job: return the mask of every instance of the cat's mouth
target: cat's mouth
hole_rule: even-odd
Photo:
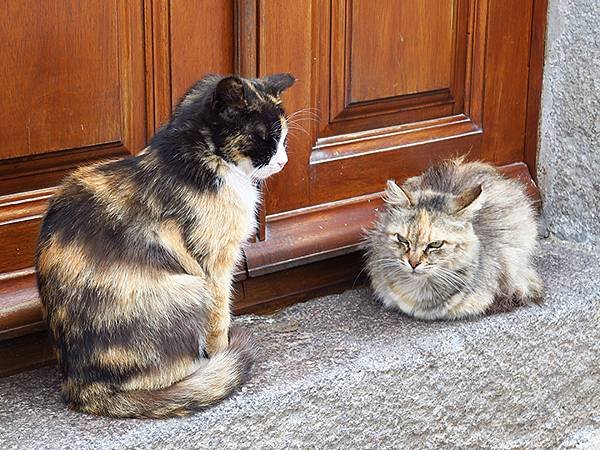
[[[413,267],[409,264],[407,264],[407,270],[411,276],[418,277],[423,277],[427,276],[431,274],[430,269],[430,267],[420,264],[415,267]]]
[[[420,270],[416,270],[410,267],[405,267],[404,273],[411,277],[417,278],[421,278],[427,275],[428,275],[426,271]]]

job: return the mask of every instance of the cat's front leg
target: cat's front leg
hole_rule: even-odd
[[[229,294],[220,293],[213,297],[215,301],[215,306],[210,317],[206,342],[206,351],[209,356],[212,356],[217,353],[225,350],[228,346],[228,336],[231,318],[230,317]]]
[[[213,302],[213,306],[209,314],[208,327],[206,341],[206,352],[211,356],[221,351],[224,351],[228,346],[229,341],[228,336],[231,319],[230,310],[231,282],[230,270],[220,272],[219,276],[213,276],[209,281],[208,286]]]

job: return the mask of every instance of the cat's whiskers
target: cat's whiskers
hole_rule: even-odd
[[[435,274],[436,280],[440,280],[444,282],[444,284],[448,286],[457,290],[458,290],[463,287],[461,286],[460,286],[459,282],[453,278],[449,276],[449,275],[442,272],[439,272]]]
[[[300,122],[309,121],[318,122],[320,119],[318,117],[312,116],[297,116],[295,117],[286,119],[287,123],[294,123],[299,124]]]
[[[307,107],[308,108],[303,108],[296,111],[288,115],[286,118],[292,118],[298,116],[305,115],[309,115],[316,118],[319,118],[319,110],[315,108],[311,108]]]
[[[437,265],[435,272],[435,275],[442,280],[458,291],[457,293],[472,293],[473,289],[467,282],[464,278],[453,271],[450,270]]]
[[[317,112],[311,108],[305,108],[294,112],[286,117],[286,121],[288,126],[288,130],[297,130],[302,132],[310,136],[310,132],[300,123],[306,121],[311,121],[317,123],[321,120]]]
[[[309,136],[310,136],[310,134],[308,130],[298,124],[292,123],[291,122],[288,126],[288,132],[296,131],[300,131],[304,133]]]
[[[352,285],[351,289],[354,289],[357,281],[361,274],[367,270],[367,268],[366,266],[362,266],[364,267],[359,271],[354,280]]]

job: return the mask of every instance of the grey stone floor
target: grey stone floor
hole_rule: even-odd
[[[117,420],[88,416],[68,411],[60,401],[56,369],[45,368],[0,380],[0,448],[457,448],[600,448],[600,248],[546,239],[541,246],[539,265],[547,285],[547,298],[544,306],[523,308],[509,314],[490,316],[471,321],[424,323],[382,308],[364,288],[297,305],[270,317],[243,317],[236,320],[254,333],[262,350],[250,383],[230,399],[213,408],[188,418],[161,421]]]

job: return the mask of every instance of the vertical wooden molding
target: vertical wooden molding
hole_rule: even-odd
[[[259,9],[258,0],[235,0],[235,59],[234,64],[236,73],[244,77],[258,77],[258,13]]]
[[[152,65],[154,91],[151,94],[153,98],[154,110],[154,126],[151,134],[163,123],[170,117],[172,106],[171,61],[170,22],[170,0],[150,0],[152,4],[152,55],[153,67]]]
[[[146,121],[147,125],[146,132],[146,138],[149,143],[156,127],[155,122],[155,103],[154,95],[155,89],[154,82],[154,78],[153,33],[153,0],[144,0],[143,4],[144,12],[144,54],[146,71],[145,72],[146,100]]]
[[[258,19],[259,7],[258,0],[235,0],[235,55],[234,62],[235,72],[244,77],[259,77],[258,60]],[[261,196],[262,200],[257,213],[258,226],[256,239],[262,241],[266,239],[266,210],[264,201],[266,194],[265,188],[261,188]]]
[[[467,67],[470,69],[466,72],[464,105],[465,112],[473,122],[481,129],[483,129],[483,117],[484,99],[485,79],[484,75],[485,71],[485,60],[487,41],[488,5],[488,0],[475,0],[470,2],[469,19],[469,24],[468,28],[470,31],[467,55]]]
[[[350,17],[346,12],[352,8],[348,0],[338,0],[331,3],[329,46],[329,57],[331,61],[329,68],[329,95],[328,122],[332,121],[348,104],[348,99],[350,95],[350,74],[349,76],[350,63],[349,36],[348,29],[351,25]],[[342,77],[334,76],[333,67],[342,68]]]
[[[144,6],[143,2],[129,2],[122,0],[117,4],[118,12],[118,25],[122,41],[119,45],[119,69],[121,80],[121,101],[123,105],[121,116],[122,123],[123,143],[127,151],[132,154],[139,152],[144,146],[147,137],[146,104],[136,100],[145,96],[145,72],[136,69],[146,61],[143,52],[139,51],[144,44],[144,27],[143,22]]]
[[[548,0],[534,0],[533,8],[531,32],[531,41],[529,61],[529,74],[527,104],[526,126],[524,152],[524,160],[528,167],[533,180],[537,182],[537,157],[541,103],[545,49],[545,41],[546,33]]]
[[[452,65],[451,86],[451,96],[455,99],[453,112],[456,114],[464,113],[465,109],[466,81],[467,71],[471,70],[470,66],[466,64],[469,42],[469,6],[470,2],[467,0],[456,0],[453,4],[454,11],[453,18],[454,39],[452,51],[452,59],[455,63]],[[462,18],[466,17],[466,21]]]

